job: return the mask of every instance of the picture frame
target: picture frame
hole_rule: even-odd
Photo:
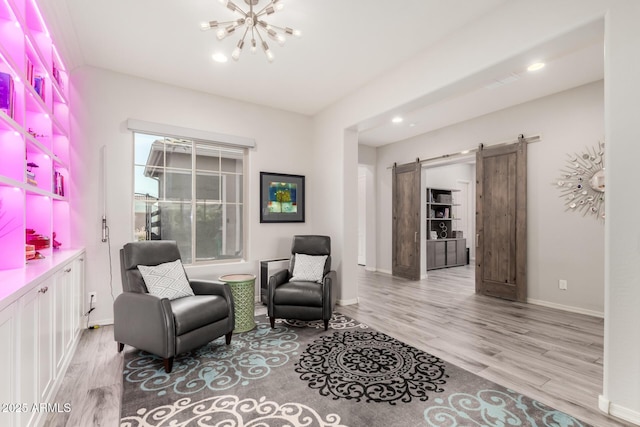
[[[305,222],[305,176],[268,172],[260,172],[260,223],[286,223]]]

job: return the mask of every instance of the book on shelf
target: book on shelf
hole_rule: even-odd
[[[64,197],[64,177],[60,172],[56,171],[54,173],[54,193],[56,194]]]
[[[43,76],[35,76],[33,86],[36,92],[40,97],[44,102],[45,100],[45,80]]]
[[[443,218],[450,218],[449,214],[450,212],[449,213],[449,208],[447,207],[445,208],[444,209],[444,214]]]
[[[57,83],[60,88],[60,89],[64,89],[64,87],[62,79],[60,73],[60,71],[55,62],[54,61],[52,68],[52,74],[54,79]]]
[[[27,81],[32,87],[34,83],[34,69],[33,64],[28,57],[27,59],[26,57],[26,71]]]
[[[12,118],[14,117],[14,100],[15,96],[14,83],[9,73],[0,72],[0,110]]]

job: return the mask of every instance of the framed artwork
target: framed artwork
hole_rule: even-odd
[[[260,172],[260,223],[269,223],[305,222],[305,177],[301,175],[294,175],[264,172]]]

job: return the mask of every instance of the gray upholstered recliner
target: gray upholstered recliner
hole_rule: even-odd
[[[195,296],[187,296],[171,300],[150,295],[137,265],[155,266],[180,259],[179,249],[175,241],[160,241],[127,242],[120,251],[120,255],[123,291],[114,301],[114,337],[118,344],[118,351],[122,352],[125,343],[163,358],[166,372],[171,372],[174,357],[179,354],[199,347],[223,335],[226,335],[226,345],[230,344],[234,327],[234,307],[232,294],[228,285],[211,281],[188,280]]]
[[[307,235],[296,235],[293,239],[291,250],[291,257],[288,269],[278,271],[269,277],[268,288],[268,314],[272,328],[275,327],[275,318],[307,320],[324,320],[324,330],[327,330],[335,303],[335,292],[332,288],[336,286],[337,280],[336,272],[331,270],[331,242],[329,236]],[[309,281],[290,281],[295,268],[297,254],[316,256],[327,255],[322,276],[320,283]]]

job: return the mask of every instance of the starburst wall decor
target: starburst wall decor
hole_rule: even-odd
[[[605,218],[604,204],[605,188],[604,143],[600,141],[596,147],[588,147],[581,153],[568,156],[566,167],[561,170],[561,176],[556,183],[564,199],[567,210],[579,211],[584,215],[591,214],[601,219]]]

